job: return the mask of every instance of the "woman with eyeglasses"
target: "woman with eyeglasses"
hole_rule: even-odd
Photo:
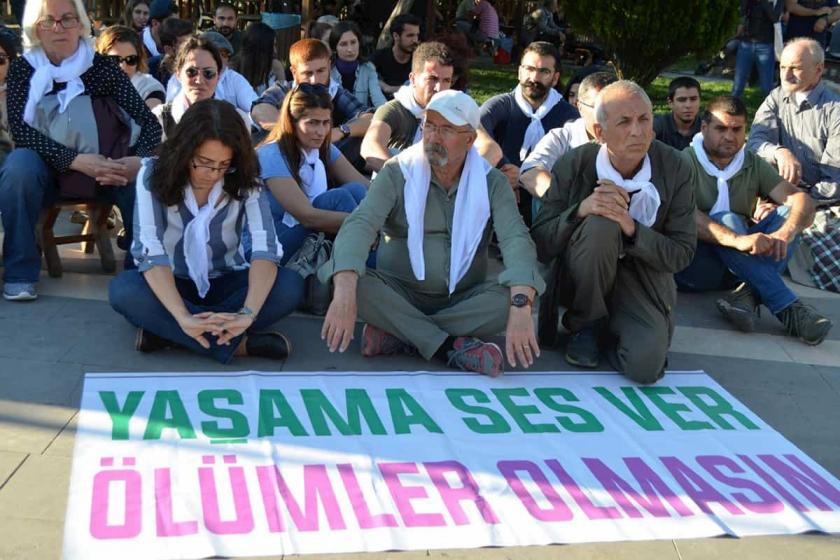
[[[285,95],[278,122],[257,151],[261,168],[261,175],[273,196],[272,210],[279,239],[284,248],[284,259],[289,259],[301,246],[307,235],[314,232],[323,232],[330,235],[336,234],[345,219],[358,205],[367,193],[368,180],[358,172],[330,141],[332,102],[327,86],[303,83]]]
[[[333,54],[333,65],[331,71],[331,79],[340,84],[347,90],[353,92],[357,99],[365,106],[377,108],[387,101],[382,91],[375,66],[361,55],[362,47],[362,32],[356,23],[348,21],[341,21],[334,26],[329,36],[329,45]]]
[[[196,102],[214,97],[215,92],[222,66],[222,57],[217,47],[208,40],[197,37],[191,37],[180,46],[175,61],[175,72],[181,87],[179,92],[170,102],[160,105],[153,110],[163,129],[163,139],[165,140],[188,108]],[[235,108],[246,127],[250,128],[251,118],[245,112]]]
[[[132,84],[151,110],[165,101],[165,91],[162,85],[153,77],[147,73],[148,68],[146,64],[145,53],[140,35],[128,27],[122,26],[111,26],[103,30],[96,41],[96,50],[101,54],[108,56],[118,63],[121,69],[130,79]]]
[[[235,356],[256,356],[279,359],[288,357],[292,345],[283,333],[264,330],[295,309],[303,297],[303,279],[296,273],[279,266],[284,249],[278,244],[267,200],[259,183],[259,164],[251,146],[249,132],[238,117],[235,108],[226,102],[209,99],[191,104],[160,149],[158,158],[144,158],[138,181],[136,211],[138,221],[131,250],[138,268],[122,272],[111,283],[108,297],[113,308],[138,328],[135,346],[138,351],[152,351],[177,345],[226,364]],[[245,230],[251,234],[250,262],[246,260],[241,241]]]
[[[132,29],[140,35],[148,24],[150,12],[150,4],[149,0],[130,0],[126,6],[123,21],[124,25]]]
[[[108,57],[95,53],[89,41],[91,25],[81,0],[29,0],[25,6],[22,30],[24,53],[9,68],[8,109],[9,123],[16,145],[0,171],[0,209],[4,230],[4,298],[11,300],[35,300],[41,261],[35,238],[35,226],[43,205],[59,196],[102,201],[117,205],[123,217],[127,234],[131,235],[134,194],[133,183],[139,169],[141,157],[150,156],[160,140],[160,126],[126,76]]]
[[[12,33],[3,31],[0,35],[0,166],[8,154],[12,149],[14,145],[10,135],[7,114],[6,91],[7,93],[7,78],[9,67],[12,61],[17,55],[17,45]]]

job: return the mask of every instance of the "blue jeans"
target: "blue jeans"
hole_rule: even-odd
[[[215,337],[205,334],[210,343],[210,348],[206,349],[182,330],[175,319],[163,305],[148,285],[142,273],[135,269],[122,272],[111,281],[109,289],[109,303],[132,324],[199,354],[211,357],[224,364],[229,362],[242,339],[242,335],[231,340],[229,345],[217,345]],[[210,279],[210,289],[203,300],[198,294],[192,279],[175,277],[176,287],[190,313],[195,314],[207,311],[216,312],[235,312],[243,307],[248,290],[248,270],[230,272],[220,277]],[[298,274],[280,267],[275,281],[250,330],[258,331],[268,327],[297,308],[303,297],[304,280]]]
[[[747,282],[758,295],[761,301],[775,315],[790,305],[798,298],[785,284],[781,276],[799,241],[799,235],[788,246],[788,253],[783,260],[777,261],[771,257],[747,254],[737,250],[699,241],[694,259],[688,267],[674,276],[679,288],[684,291],[704,291],[725,289],[733,286],[733,278]],[[780,207],[758,223],[748,228],[745,217],[729,212],[723,212],[710,216],[713,220],[742,235],[757,233],[769,234],[779,229],[784,223],[789,211],[789,207]]]
[[[59,197],[55,172],[36,151],[20,147],[9,154],[0,170],[0,211],[5,235],[3,243],[4,267],[4,281],[8,283],[34,283],[38,281],[41,267],[41,257],[36,242],[35,229],[41,209],[51,206]],[[121,212],[128,239],[132,239],[132,230],[135,189],[134,182],[122,187],[97,187],[96,200],[115,204]],[[134,268],[133,258],[126,253],[125,268]]]
[[[312,206],[318,209],[350,213],[357,207],[368,191],[362,184],[352,182],[328,190],[316,197],[312,202]],[[283,248],[282,264],[298,251],[306,237],[313,232],[299,223],[291,227],[282,222],[285,214],[285,210],[275,197],[269,194],[271,210],[278,239]]]
[[[773,43],[757,43],[749,41],[740,41],[736,58],[732,96],[741,97],[749,79],[754,63],[757,67],[760,85],[765,95],[769,94],[774,87],[775,77],[775,55]]]

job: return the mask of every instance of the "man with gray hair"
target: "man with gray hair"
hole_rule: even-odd
[[[747,144],[748,149],[776,167],[782,178],[796,186],[806,188],[818,204],[840,200],[840,96],[828,89],[821,79],[824,69],[824,50],[814,39],[799,38],[791,41],[785,46],[780,59],[781,85],[770,93],[756,112]]]
[[[562,127],[552,129],[538,143],[521,165],[520,184],[536,199],[541,199],[551,184],[551,170],[559,158],[570,150],[594,140],[595,136],[594,128],[595,122],[594,107],[598,93],[605,87],[618,79],[614,74],[607,72],[596,72],[585,77],[579,87],[577,99],[574,104],[582,117],[565,123]]]
[[[435,94],[425,107],[422,139],[387,161],[372,182],[367,196],[340,228],[331,258],[319,271],[320,280],[334,284],[334,295],[321,331],[330,351],[345,351],[353,337],[357,312],[366,322],[362,332],[362,354],[367,357],[401,353],[418,353],[428,360],[436,358],[458,368],[497,377],[504,369],[500,347],[477,338],[506,332],[506,351],[509,365],[529,367],[539,352],[530,311],[536,294],[542,292],[545,285],[538,272],[534,245],[518,213],[514,195],[503,174],[489,165],[474,148],[480,122],[478,105],[461,91],[447,90]],[[495,232],[506,268],[499,275],[488,271],[488,245]],[[370,248],[381,234],[375,271],[365,266]]]
[[[673,274],[687,266],[693,258],[696,244],[693,174],[683,155],[654,139],[651,102],[644,91],[634,82],[622,80],[603,88],[596,103],[594,133],[600,144],[589,143],[564,155],[552,169],[552,185],[543,199],[544,205],[531,228],[541,262],[555,261],[546,295],[540,303],[540,343],[555,345],[558,327],[558,304],[566,308],[562,323],[571,333],[565,354],[567,362],[582,367],[598,367],[602,348],[611,365],[638,383],[654,383],[664,374],[673,327],[672,312],[677,299]]]

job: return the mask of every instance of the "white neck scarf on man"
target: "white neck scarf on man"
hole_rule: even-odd
[[[327,177],[325,165],[321,159],[318,148],[306,151],[301,149],[302,160],[299,169],[299,174],[301,181],[301,188],[311,203],[318,196],[327,190]],[[299,223],[290,212],[286,211],[283,218],[283,223],[292,228]]]
[[[52,65],[41,47],[36,47],[24,53],[24,57],[35,70],[30,81],[29,93],[24,110],[24,121],[31,126],[35,117],[37,105],[45,95],[54,89],[53,82],[66,83],[66,88],[57,94],[59,105],[59,112],[63,113],[72,100],[83,93],[85,88],[80,76],[93,65],[94,51],[86,40],[80,38],[78,47],[75,53],[61,62],[59,66]]]
[[[450,260],[450,273],[448,283],[449,293],[452,294],[472,263],[490,214],[490,206],[487,179],[490,166],[472,146],[467,154],[457,189],[453,221]],[[424,234],[424,217],[431,177],[431,170],[422,143],[417,143],[400,153],[396,158],[406,180],[404,191],[404,202],[408,228],[408,248],[410,261],[414,275],[420,281],[425,280],[425,264],[423,248]]]
[[[631,194],[629,212],[630,216],[643,225],[650,227],[655,223],[657,212],[661,202],[659,194],[655,186],[650,182],[651,174],[651,167],[649,155],[645,155],[642,167],[638,173],[631,179],[624,179],[618,171],[611,164],[606,145],[602,145],[596,159],[596,168],[598,179],[609,179],[618,186]]]
[[[157,56],[161,55],[151,34],[151,27],[147,25],[143,30],[142,36],[144,45],[149,52],[151,57]]]
[[[575,148],[590,142],[591,140],[587,131],[584,119],[580,118],[568,122],[562,127],[567,130],[569,134],[570,144],[569,142],[570,148]]]
[[[699,131],[693,138],[691,144],[698,161],[708,175],[716,178],[717,182],[717,198],[715,203],[708,214],[712,215],[721,212],[729,212],[730,208],[729,189],[728,180],[734,176],[743,166],[745,155],[745,148],[743,145],[725,169],[721,170],[714,164],[710,160],[703,146],[703,135]]]
[[[520,150],[520,160],[525,160],[528,154],[545,135],[546,133],[541,121],[546,115],[557,103],[561,101],[562,97],[554,88],[550,88],[547,97],[541,105],[535,111],[532,107],[526,100],[522,92],[522,87],[520,83],[514,90],[514,99],[519,109],[532,120],[525,132],[523,143]]]
[[[215,212],[217,202],[223,194],[223,178],[213,185],[206,204],[199,209],[191,184],[187,185],[184,200],[186,208],[193,214],[193,218],[186,226],[184,232],[183,250],[189,274],[196,287],[200,297],[204,298],[210,287],[209,281],[210,249],[209,245],[210,229],[210,222]]]
[[[415,99],[412,85],[402,85],[393,96],[405,109],[411,112],[417,120],[417,127],[414,138],[412,143],[415,144],[422,139],[422,120],[425,112],[425,108],[420,106]]]

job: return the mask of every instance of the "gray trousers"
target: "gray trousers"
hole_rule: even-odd
[[[394,335],[403,341],[415,346],[423,357],[429,361],[448,336],[493,336],[505,330],[510,306],[510,289],[495,282],[486,282],[452,294],[429,295],[414,292],[397,279],[379,271],[369,269],[359,278],[357,290],[358,313],[363,320]]]
[[[617,223],[599,216],[588,216],[574,231],[565,254],[564,268],[565,286],[560,298],[569,308],[562,322],[573,332],[605,320],[607,326],[607,358],[615,368],[638,383],[653,383],[663,376],[667,362],[667,353],[673,331],[670,313],[664,313],[656,303],[652,301],[640,280],[637,267],[625,257],[620,258],[623,247],[622,233]]]

